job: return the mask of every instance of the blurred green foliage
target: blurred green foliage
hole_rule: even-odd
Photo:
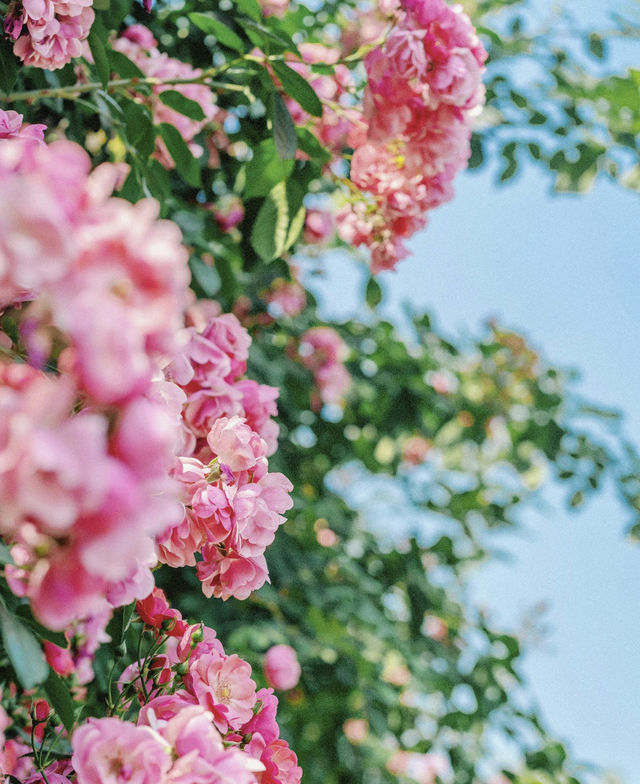
[[[251,311],[254,321],[251,375],[280,388],[281,446],[270,462],[294,481],[295,507],[267,554],[272,583],[246,602],[210,603],[200,595],[194,573],[162,572],[163,585],[187,613],[214,625],[221,637],[253,664],[260,678],[262,654],[274,643],[291,643],[300,657],[304,676],[297,688],[282,695],[279,718],[303,765],[307,782],[396,781],[385,765],[397,749],[446,754],[458,784],[482,781],[502,763],[494,751],[497,736],[519,762],[505,773],[512,782],[578,782],[582,775],[563,745],[549,736],[527,697],[519,671],[522,643],[518,635],[494,628],[489,618],[469,601],[465,586],[468,569],[492,554],[491,529],[517,526],[519,508],[549,480],[566,484],[568,502],[576,506],[598,489],[606,476],[618,486],[623,501],[633,452],[615,436],[615,415],[580,403],[572,393],[570,376],[546,364],[522,337],[492,324],[480,339],[457,346],[442,337],[426,316],[414,318],[412,335],[402,337],[392,324],[374,318],[334,325],[349,347],[353,384],[344,409],[329,406],[315,412],[310,405],[311,378],[295,358],[299,337],[317,318],[313,310],[269,324],[257,298]],[[637,519],[636,501],[626,500],[630,513]]]

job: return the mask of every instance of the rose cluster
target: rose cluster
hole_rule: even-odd
[[[250,665],[235,654],[228,655],[212,629],[186,623],[179,612],[169,606],[162,591],[156,589],[136,606],[137,614],[155,641],[145,658],[128,666],[118,680],[119,697],[113,708],[115,715],[105,718],[90,718],[78,726],[71,735],[71,754],[52,762],[40,773],[27,745],[17,739],[6,739],[0,759],[2,775],[10,775],[27,784],[69,784],[74,780],[84,784],[98,784],[134,781],[144,784],[191,784],[195,781],[219,782],[232,780],[240,784],[299,784],[301,775],[296,756],[280,735],[276,714],[278,702],[271,689],[257,689]],[[37,724],[33,727],[37,743],[41,745],[46,739],[49,709],[45,700],[37,700],[29,712]],[[11,720],[4,714],[1,729],[6,729]],[[117,717],[125,713],[138,719],[127,720]]]
[[[3,25],[5,33],[14,41],[14,53],[27,65],[49,70],[53,70],[61,68],[83,53],[82,42],[87,38],[95,16],[92,6],[92,0],[12,0],[5,16]]]
[[[426,225],[426,212],[452,197],[452,181],[456,173],[465,167],[470,153],[471,121],[484,101],[484,89],[481,80],[486,53],[469,19],[459,5],[450,7],[442,0],[405,0],[397,14],[397,22],[383,45],[372,50],[365,59],[368,80],[363,103],[367,129],[355,141],[350,174],[352,183],[361,191],[363,198],[354,199],[338,214],[338,231],[341,238],[352,245],[365,245],[371,250],[373,272],[390,269],[407,254],[402,241]]]
[[[180,435],[179,400],[180,390],[161,379],[161,364],[177,350],[188,283],[187,259],[176,224],[158,220],[158,204],[149,199],[134,205],[110,196],[123,172],[107,163],[90,174],[90,158],[79,146],[62,140],[47,147],[36,142],[8,139],[0,142],[0,305],[10,330],[0,334],[7,361],[0,364],[0,533],[11,546],[14,563],[5,569],[12,591],[29,598],[35,613],[49,628],[64,629],[71,621],[101,612],[106,598],[115,606],[147,594],[154,584],[150,569],[156,564],[155,537],[180,516],[179,486],[170,476]]]
[[[268,472],[267,457],[276,450],[278,428],[271,418],[276,412],[277,389],[244,378],[250,338],[234,315],[224,314],[210,319],[199,329],[190,327],[190,339],[179,358],[170,367],[169,372],[186,396],[183,412],[184,444],[175,475],[182,483],[185,512],[182,521],[159,538],[160,558],[171,566],[196,565],[195,553],[203,557],[196,567],[206,596],[245,598],[268,579],[264,550],[273,541],[276,529],[284,520],[282,514],[293,505],[289,496],[293,486],[283,474]]]
[[[282,474],[269,472],[267,458],[277,446],[276,403],[278,390],[244,377],[251,338],[233,314],[211,316],[203,305],[190,307],[186,329],[188,266],[179,231],[173,223],[157,220],[158,205],[150,199],[133,205],[110,195],[122,173],[113,165],[103,165],[89,175],[89,157],[76,145],[62,141],[50,146],[7,139],[0,147],[0,228],[0,303],[15,334],[0,333],[3,350],[12,361],[0,363],[0,533],[11,546],[14,563],[5,569],[12,591],[29,599],[38,618],[51,628],[62,629],[82,619],[108,618],[108,610],[150,593],[157,558],[173,566],[194,565],[196,552],[203,557],[197,568],[206,595],[245,598],[268,578],[264,554],[291,503],[291,483]],[[95,650],[89,634],[86,647],[67,652],[75,668]]]

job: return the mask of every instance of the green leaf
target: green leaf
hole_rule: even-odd
[[[32,615],[29,605],[19,605],[15,610],[16,616],[41,640],[47,640],[61,647],[65,648],[68,642],[64,632],[51,630],[39,623]]]
[[[108,7],[101,15],[106,29],[115,31],[118,30],[127,15],[131,10],[131,4],[130,0],[109,0]]]
[[[331,159],[331,152],[319,142],[317,138],[312,132],[305,128],[297,128],[298,144],[299,148],[308,154],[312,158],[315,163],[323,164],[328,163]]]
[[[584,498],[584,494],[578,490],[573,493],[570,499],[570,507],[574,508],[582,504]]]
[[[544,113],[537,111],[533,111],[529,119],[529,124],[534,125],[543,125],[548,121],[548,117]]]
[[[106,90],[110,77],[110,67],[108,55],[104,43],[106,39],[102,25],[97,24],[97,20],[95,21],[88,36],[88,42],[94,61],[99,80]]]
[[[497,46],[502,46],[502,40],[500,36],[493,30],[489,28],[482,26],[476,26],[476,33],[487,36],[491,41],[491,42]]]
[[[220,275],[221,285],[221,293],[229,303],[234,302],[238,295],[238,283],[232,262],[227,256],[223,254],[216,259],[216,269]]]
[[[236,7],[243,13],[250,17],[255,21],[260,21],[261,17],[261,10],[257,0],[235,0]]]
[[[272,61],[271,64],[286,93],[297,101],[302,108],[310,114],[318,117],[322,115],[322,105],[318,97],[308,81],[282,61]]]
[[[531,156],[534,160],[540,160],[542,157],[542,151],[539,145],[535,143],[528,143],[528,149]]]
[[[14,561],[9,548],[8,549],[7,545],[0,541],[0,564],[14,564]]]
[[[280,52],[290,51],[301,57],[301,55],[293,39],[285,32],[281,30],[276,31],[258,22],[248,19],[244,23],[245,32],[253,44],[270,54],[275,45],[276,50]],[[273,17],[268,21],[271,25],[275,24]]]
[[[154,130],[150,111],[144,105],[131,101],[127,101],[124,105],[124,120],[127,139],[141,160],[148,159],[153,152],[155,147],[154,138]]]
[[[121,52],[113,49],[109,49],[108,54],[109,60],[112,72],[117,73],[121,78],[126,79],[140,78],[141,79],[145,78],[145,74],[140,69],[137,65]]]
[[[298,238],[304,226],[306,215],[306,210],[303,204],[300,204],[290,223],[285,242],[285,246],[284,250],[286,250],[292,246]],[[287,192],[289,203],[289,212],[293,212],[290,197],[290,187]]]
[[[289,223],[289,212],[285,182],[280,182],[269,192],[258,213],[251,232],[251,245],[264,262],[268,262],[280,257],[285,248]]]
[[[146,196],[151,196],[155,198],[160,202],[161,206],[165,204],[169,196],[170,187],[169,176],[165,167],[158,161],[154,159],[149,159],[148,166],[141,174],[141,185]]]
[[[193,12],[187,15],[191,22],[204,32],[208,34],[214,35],[219,43],[240,53],[245,52],[245,45],[241,38],[232,30],[228,26],[211,16],[197,12]]]
[[[158,95],[159,100],[164,104],[175,111],[196,121],[203,121],[206,117],[200,104],[196,101],[188,98],[176,90],[162,90]]]
[[[60,719],[67,732],[71,733],[75,722],[75,707],[68,688],[64,681],[52,670],[50,670],[47,679],[44,683],[44,689],[50,703]]]
[[[164,142],[176,166],[178,172],[187,183],[198,188],[201,184],[201,174],[199,165],[197,161],[176,127],[167,123],[160,123],[157,127]]]
[[[501,152],[502,157],[505,159],[505,166],[501,173],[499,178],[501,182],[503,182],[513,177],[517,171],[517,161],[515,153],[518,145],[514,142],[510,142],[504,146]]]
[[[272,114],[273,134],[276,150],[280,158],[284,160],[294,159],[297,148],[297,139],[295,126],[288,110],[282,98],[277,92],[273,92],[271,97],[272,99]]]
[[[601,36],[594,32],[588,36],[588,49],[591,54],[598,59],[602,60],[605,56],[605,47]]]
[[[511,89],[510,93],[510,97],[514,104],[519,108],[524,108],[528,106],[528,101],[526,97],[519,93]]]
[[[4,603],[0,603],[0,631],[6,652],[20,682],[24,689],[30,689],[45,681],[48,675],[49,669],[39,642],[29,629],[14,615],[8,611]]]
[[[146,195],[145,194],[141,183],[141,179],[139,171],[139,167],[134,165],[130,169],[129,173],[118,192],[118,196],[131,202],[135,203]]]
[[[135,602],[132,602],[131,604],[119,607],[114,611],[113,615],[107,627],[107,632],[111,638],[113,643],[116,647],[120,645],[124,642],[126,633],[128,629],[135,610]]]
[[[0,35],[0,89],[8,96],[11,92],[17,79],[17,60],[13,52],[13,42]]]
[[[373,309],[382,301],[383,294],[381,286],[375,278],[371,276],[366,284],[365,295],[365,299],[368,306]]]
[[[244,197],[248,199],[267,195],[272,188],[279,182],[287,178],[293,170],[295,161],[283,160],[278,156],[273,139],[264,139],[253,151],[253,157],[246,165],[245,170],[246,174],[245,178]]]
[[[482,138],[479,134],[473,133],[470,141],[471,155],[468,162],[468,169],[474,169],[482,165],[484,157]]]
[[[212,297],[220,290],[221,284],[221,279],[219,274],[215,267],[210,266],[199,259],[193,258],[188,262],[195,280],[202,290],[203,294],[207,297]]]

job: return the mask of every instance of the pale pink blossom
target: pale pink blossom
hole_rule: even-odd
[[[246,422],[265,442],[267,448],[265,453],[267,457],[271,455],[276,451],[279,428],[276,422],[270,417],[276,416],[278,412],[277,406],[275,402],[279,395],[279,390],[275,387],[257,383],[251,379],[241,379],[235,383],[235,389],[240,391],[242,395],[242,406]]]
[[[95,17],[91,0],[23,0],[21,12],[10,8],[4,23],[5,29],[15,41],[14,53],[27,65],[50,70],[59,69],[82,54],[82,43],[87,37]]]
[[[224,417],[219,418],[207,436],[207,441],[212,451],[217,457],[220,463],[227,465],[234,472],[246,471],[254,467],[258,461],[266,456],[266,445],[262,438],[246,424],[242,418],[235,416],[230,418]]]
[[[312,327],[301,336],[298,354],[303,365],[313,372],[316,390],[313,402],[315,408],[319,408],[321,403],[341,404],[351,384],[351,377],[343,364],[348,355],[348,347],[332,327]]]
[[[13,138],[29,139],[43,143],[44,141],[44,132],[47,126],[42,124],[23,124],[23,115],[11,110],[4,110],[0,109],[0,139]]]
[[[369,726],[366,719],[352,719],[354,718],[345,720],[343,727],[344,732],[349,742],[355,745],[359,745],[365,740],[369,730]]]
[[[402,445],[402,458],[408,463],[412,465],[418,465],[424,461],[432,447],[432,442],[422,436],[416,435],[408,438]]]
[[[215,545],[206,545],[202,552],[204,560],[197,565],[198,576],[202,582],[202,589],[205,595],[209,597],[213,596],[226,600],[232,596],[238,599],[246,599],[255,590],[261,587],[268,579],[268,570],[264,556],[245,557],[235,554],[223,555]]]
[[[11,588],[29,599],[40,621],[59,630],[71,622],[103,611],[105,597],[115,605],[146,596],[154,586],[150,568],[156,564],[155,536],[182,518],[178,483],[170,476],[178,449],[185,441],[179,387],[155,379],[178,346],[188,279],[186,256],[176,225],[157,220],[158,205],[150,200],[134,205],[110,196],[121,176],[120,168],[106,163],[90,175],[90,158],[79,146],[62,140],[46,147],[8,138],[0,146],[0,285],[4,305],[32,299],[20,308],[20,331],[30,349],[29,359],[44,367],[54,343],[63,349],[56,358],[58,375],[47,375],[26,365],[2,364],[0,377],[0,530],[16,550],[17,562],[6,569]],[[92,652],[77,655],[88,663]]]
[[[450,769],[450,764],[448,758],[442,754],[437,752],[421,753],[397,750],[387,761],[386,767],[391,774],[407,776],[420,784],[434,784],[436,777],[447,773]]]
[[[212,713],[215,725],[221,732],[225,732],[230,728],[236,728],[250,720],[256,699],[256,684],[251,678],[251,666],[236,655],[224,656],[212,650],[211,653],[203,654],[190,663],[187,688],[195,696],[199,703]]]
[[[116,718],[104,718],[102,719],[90,719],[73,732],[71,741],[73,750],[72,763],[79,781],[85,784],[160,784],[166,780],[166,776],[171,766],[170,746],[147,727],[139,727]]]
[[[275,16],[281,18],[287,13],[289,6],[289,0],[259,0],[262,12],[264,16]]]
[[[304,231],[303,236],[305,242],[309,244],[322,245],[328,242],[335,231],[335,219],[332,213],[326,210],[314,209],[309,209],[306,214]]]
[[[450,7],[442,0],[411,0],[403,4],[401,13],[393,2],[385,9],[396,22],[385,42],[368,53],[365,59],[368,80],[363,99],[364,120],[368,126],[366,136],[353,141],[354,152],[351,165],[351,178],[366,200],[366,210],[354,197],[338,217],[338,232],[343,241],[356,245],[365,245],[371,250],[371,268],[374,273],[393,268],[407,254],[403,240],[425,226],[427,211],[448,200],[452,194],[452,179],[464,167],[470,154],[471,123],[485,97],[481,81],[486,53],[461,5]],[[379,10],[374,16],[379,23],[383,18]]]
[[[263,666],[266,679],[269,685],[276,689],[287,690],[294,688],[297,684],[300,678],[301,670],[295,650],[290,645],[275,645],[270,648],[265,655]]]

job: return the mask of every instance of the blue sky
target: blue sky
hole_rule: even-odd
[[[413,256],[400,264],[396,272],[383,274],[386,313],[398,317],[402,303],[429,310],[448,335],[478,333],[487,317],[496,316],[503,325],[522,331],[552,364],[580,369],[579,391],[590,400],[623,410],[627,435],[640,447],[640,364],[637,359],[640,330],[640,251],[637,247],[638,195],[604,181],[582,196],[551,195],[547,178],[528,170],[515,184],[497,189],[489,172],[461,176],[454,201],[433,212],[428,229],[412,241]],[[568,513],[558,492],[523,515],[524,532],[505,534],[498,544],[514,556],[509,563],[491,563],[478,572],[472,586],[472,600],[489,607],[496,621],[515,629],[529,609],[541,601],[547,605],[544,621],[549,630],[545,642],[526,656],[524,670],[531,692],[552,730],[572,747],[576,758],[619,772],[625,784],[635,784],[640,763],[640,548],[629,544],[623,535],[628,519],[610,492],[600,495],[578,513]],[[363,271],[338,256],[329,263],[328,285],[322,288],[325,312],[336,317],[349,315],[361,296]]]
[[[640,332],[640,248],[638,244],[638,195],[610,183],[600,181],[589,194],[552,196],[548,178],[528,169],[511,185],[496,189],[492,172],[468,173],[458,178],[456,199],[433,212],[428,228],[412,241],[412,257],[400,263],[397,272],[382,275],[387,313],[398,314],[403,301],[434,313],[438,324],[450,335],[477,334],[487,317],[497,317],[503,325],[523,332],[552,364],[577,368],[582,373],[578,388],[586,398],[624,411],[627,433],[640,448],[640,364],[637,357]],[[545,644],[527,654],[524,669],[531,691],[554,733],[569,742],[575,757],[617,771],[625,784],[635,784],[640,764],[640,550],[626,541],[624,532],[628,519],[610,493],[602,494],[578,514],[565,511],[559,494],[547,493],[546,503],[524,515],[525,531],[519,535],[507,534],[500,543],[514,555],[510,563],[494,563],[483,569],[473,583],[473,599],[491,609],[497,621],[516,627],[526,610],[542,600],[549,606],[544,619],[550,631]],[[338,257],[330,262],[329,286],[323,287],[325,312],[338,317],[350,313],[361,296],[362,272]],[[626,0],[618,7],[609,2],[581,0],[579,7],[582,24],[601,23],[610,7],[621,11],[634,6]],[[614,65],[638,63],[637,51],[627,46],[616,51]],[[533,0],[536,7],[550,2]]]

